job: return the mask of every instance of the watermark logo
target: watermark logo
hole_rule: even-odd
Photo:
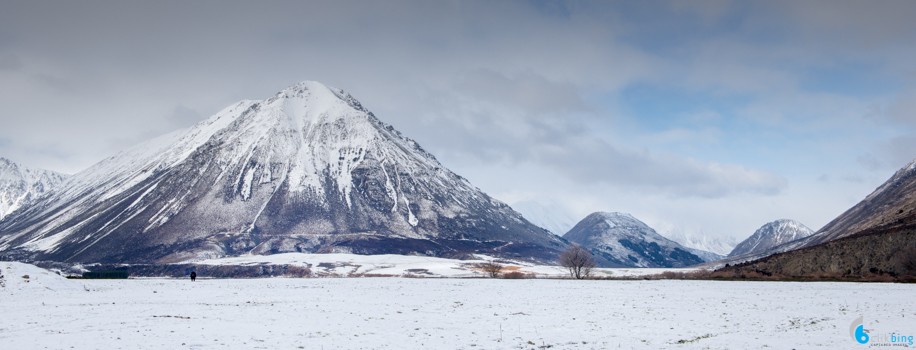
[[[882,333],[872,330],[866,330],[864,326],[864,318],[861,315],[850,324],[850,335],[857,343],[871,347],[897,347],[914,348],[914,335],[904,335],[898,332]]]
[[[866,344],[869,342],[870,338],[868,334],[864,329],[863,316],[858,316],[852,323],[850,327],[850,334],[857,343],[862,344]]]

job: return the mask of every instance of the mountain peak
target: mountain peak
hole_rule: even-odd
[[[582,222],[589,222],[596,225],[599,224],[607,226],[612,229],[616,227],[632,227],[634,232],[656,232],[646,224],[629,213],[619,212],[595,212],[586,217]]]
[[[680,267],[693,265],[705,262],[701,258],[689,252],[679,244],[660,235],[653,229],[630,214],[617,212],[596,212],[589,215],[577,224],[569,231],[563,237],[570,241],[591,249],[610,266],[647,267]]]
[[[272,110],[266,116],[270,118],[278,115],[294,120],[290,126],[299,127],[303,123],[314,123],[320,121],[333,122],[337,120],[346,119],[348,124],[358,123],[368,121],[378,124],[373,114],[361,105],[359,101],[351,95],[343,90],[331,87],[317,81],[303,81],[292,85],[278,92],[274,96],[262,101],[255,101],[255,108]]]
[[[5,174],[19,173],[23,170],[21,165],[13,161],[3,157],[0,157],[0,176],[3,176]]]
[[[908,165],[903,168],[906,171],[910,171],[916,169],[916,159],[913,159]]]
[[[329,97],[338,97],[341,90],[330,87],[320,82],[316,81],[305,80],[294,84],[278,92],[277,96],[286,96],[286,97],[299,95],[306,92],[318,95],[323,95]]]
[[[631,220],[639,221],[635,217],[628,213],[620,212],[594,212],[587,217],[594,218],[598,218],[606,220],[610,220],[615,221],[622,220],[633,221]]]
[[[798,221],[792,219],[782,218],[783,219],[778,219],[767,223],[763,226],[790,226],[803,227],[807,228],[805,225]]]
[[[288,87],[263,101],[244,101],[228,107],[190,129],[156,139],[153,146],[139,146],[105,160],[68,180],[68,188],[55,192],[0,224],[0,231],[12,233],[0,237],[0,249],[47,260],[97,262],[171,262],[246,254],[267,254],[283,252],[346,252],[364,254],[416,254],[459,257],[474,253],[525,259],[554,260],[566,242],[534,225],[506,205],[486,195],[463,178],[450,171],[417,144],[374,116],[349,94],[314,81],[304,81]]]
[[[734,257],[743,255],[763,253],[777,246],[810,236],[815,232],[803,224],[797,221],[789,219],[779,219],[767,223],[763,225],[758,229],[748,238],[737,245],[735,247],[729,255],[729,257]]]
[[[64,180],[66,176],[49,170],[28,168],[6,158],[0,157],[0,219],[21,207],[25,206],[47,192],[60,185]]]
[[[909,163],[905,166],[897,171],[892,178],[893,179],[898,179],[906,177],[915,173],[916,173],[916,159],[915,159]]]
[[[303,99],[318,102],[318,101],[331,102],[341,100],[346,100],[349,95],[339,89],[330,87],[320,82],[314,81],[301,81],[285,88],[276,93],[273,97],[266,100],[265,102],[268,103],[279,100],[296,99]]]

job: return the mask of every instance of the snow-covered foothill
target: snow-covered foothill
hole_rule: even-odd
[[[20,293],[33,293],[47,291],[65,293],[77,293],[85,291],[82,282],[75,280],[69,280],[57,273],[29,264],[17,262],[0,262],[0,292],[9,294]]]

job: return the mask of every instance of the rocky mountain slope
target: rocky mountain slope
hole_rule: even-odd
[[[887,181],[862,201],[842,214],[811,236],[773,248],[781,253],[752,261],[722,268],[715,273],[722,277],[745,276],[779,278],[869,278],[916,279],[916,160],[898,171]]]
[[[341,252],[363,254],[415,254],[456,258],[473,252],[529,260],[553,261],[567,243],[533,224],[506,205],[492,198],[446,168],[420,146],[374,116],[351,95],[315,82],[302,82],[261,101],[239,101],[192,128],[166,135],[119,153],[66,180],[58,190],[0,222],[0,251],[17,258],[75,262],[109,262],[164,263],[230,256],[292,252]]]
[[[883,228],[869,230],[814,246],[776,254],[757,260],[722,268],[714,272],[715,277],[774,278],[838,279],[899,280],[916,281],[916,225],[908,225],[903,227]]]
[[[703,259],[677,243],[660,235],[653,229],[641,221],[628,214],[618,213],[597,212],[589,215],[581,221],[563,236],[569,241],[590,249],[600,258],[607,261],[606,265],[613,266],[642,267],[684,267],[704,263]]]
[[[25,167],[5,158],[0,157],[0,220],[14,211],[28,204],[47,192],[57,187],[67,176],[51,171],[40,169],[36,169]]]

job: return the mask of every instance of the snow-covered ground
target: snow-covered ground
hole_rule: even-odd
[[[260,265],[291,265],[309,267],[314,275],[322,277],[330,276],[339,277],[376,276],[413,277],[448,277],[452,278],[485,277],[486,273],[477,267],[481,263],[492,261],[497,258],[477,254],[477,260],[461,260],[422,256],[390,255],[322,254],[292,253],[269,255],[253,255],[188,262],[199,265],[230,265],[237,266]],[[515,271],[523,273],[531,277],[546,278],[556,278],[569,276],[567,270],[559,266],[539,265],[518,261],[494,260],[504,264],[506,272]],[[677,271],[682,272],[693,271],[697,269],[671,268],[595,268],[592,273],[594,277],[631,277],[661,274],[666,271]]]
[[[140,279],[122,280],[65,280],[33,266],[15,263],[0,263],[3,279],[0,295],[0,347],[5,349],[417,349],[599,349],[661,348],[758,349],[858,348],[849,332],[852,321],[864,315],[865,328],[874,333],[915,334],[916,322],[916,285],[894,284],[675,281],[606,281],[382,278],[290,278],[211,280]]]

